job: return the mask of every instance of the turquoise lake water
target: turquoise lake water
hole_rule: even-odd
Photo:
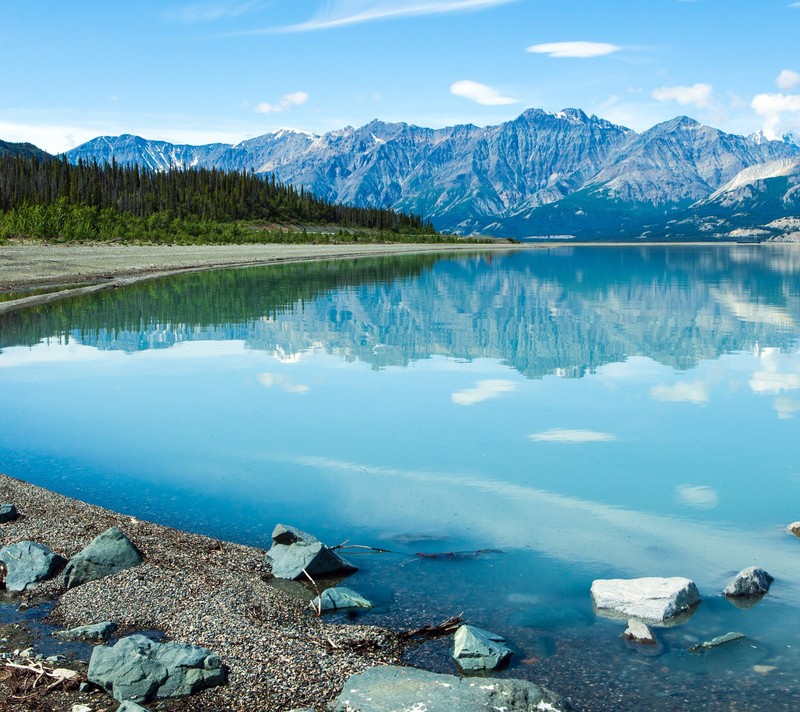
[[[359,621],[413,627],[458,615],[505,636],[516,652],[504,675],[531,679],[569,696],[577,709],[800,709],[800,540],[786,533],[786,525],[800,519],[800,246],[737,246],[552,248],[487,255],[402,257],[262,267],[191,274],[62,302],[0,317],[0,472],[138,517],[267,548],[276,522],[297,525],[331,544],[345,541],[390,549],[398,554],[349,556],[360,569],[347,583],[380,604]],[[625,624],[595,616],[588,591],[594,578],[683,575],[696,581],[704,601],[689,622],[660,630],[657,649],[636,649],[620,639]],[[775,576],[772,592],[752,609],[738,609],[720,595],[729,577],[754,564]],[[409,662],[454,673],[444,640],[410,651]],[[686,652],[690,645],[730,631],[742,631],[748,640],[701,655]],[[480,550],[501,552],[454,558],[421,559],[413,554]]]

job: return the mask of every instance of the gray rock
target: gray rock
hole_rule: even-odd
[[[278,524],[273,531],[273,545],[265,556],[272,569],[272,573],[276,578],[287,579],[295,579],[304,578],[303,569],[313,578],[333,576],[339,574],[350,574],[358,569],[332,551],[324,544],[311,535],[293,527]]]
[[[116,712],[148,712],[145,708],[130,700],[126,700],[121,703],[118,708]]]
[[[737,632],[730,632],[699,644],[691,646],[689,649],[690,652],[700,652],[742,639],[746,637],[743,633]]]
[[[373,604],[355,591],[347,587],[341,586],[327,589],[319,596],[313,599],[309,606],[315,610],[320,610],[324,612],[345,609],[351,609],[355,608],[368,609],[372,608]]]
[[[632,579],[622,579],[596,580],[592,583],[591,592],[597,613],[609,618],[623,618],[634,617],[640,620],[663,623],[684,613],[692,612],[701,599],[695,584],[688,579],[680,577],[667,578],[653,577]]]
[[[51,578],[60,572],[67,560],[51,551],[47,546],[31,541],[22,541],[11,545],[5,546],[0,550],[0,561],[6,566],[5,587],[11,591],[21,591],[35,587],[38,582]]]
[[[484,712],[501,709],[505,712],[526,712],[541,711],[558,712],[569,709],[568,705],[557,695],[528,681],[491,678],[472,679],[433,673],[408,667],[379,666],[351,676],[338,697],[329,707],[334,712],[382,712],[414,710],[429,712]]]
[[[644,623],[636,619],[629,619],[627,627],[622,636],[628,640],[647,645],[655,645],[656,641],[654,635],[648,626]]]
[[[106,621],[99,623],[76,627],[71,629],[56,631],[54,635],[64,640],[72,641],[77,640],[83,640],[95,642],[100,642],[108,640],[114,633],[117,629],[117,625],[110,621]]]
[[[725,596],[731,597],[750,596],[759,596],[767,593],[774,578],[763,569],[756,567],[748,567],[740,572],[728,582],[723,592]]]
[[[102,687],[119,701],[130,700],[138,703],[156,699],[185,696],[197,691],[224,683],[225,675],[218,655],[205,648],[171,642],[167,643],[157,643],[141,635],[133,635],[121,639],[113,646],[101,646],[94,649],[90,660],[87,676],[89,681]]]
[[[0,504],[0,523],[12,521],[18,518],[18,512],[14,504],[8,503]]]
[[[512,653],[505,645],[505,639],[498,635],[474,626],[463,625],[458,628],[454,636],[454,648],[452,654],[463,671],[470,672],[488,670],[495,670],[508,660]]]
[[[790,523],[787,528],[789,532],[798,537],[800,537],[800,521]]]
[[[67,589],[98,579],[138,565],[143,561],[141,555],[128,538],[117,527],[111,527],[94,539],[82,550],[71,559],[64,572],[65,585]]]

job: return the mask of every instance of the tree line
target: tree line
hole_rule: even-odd
[[[33,156],[0,155],[0,237],[15,234],[72,239],[105,239],[116,231],[123,239],[129,232],[143,229],[156,239],[168,239],[170,234],[179,232],[228,242],[252,237],[253,226],[242,225],[243,221],[297,225],[334,225],[341,228],[386,231],[399,234],[436,235],[431,223],[412,213],[408,214],[387,208],[362,208],[328,202],[303,189],[280,183],[272,176],[204,168],[188,168],[159,172],[133,165],[79,161],[72,165],[64,157],[43,159]],[[63,234],[47,234],[60,229]]]

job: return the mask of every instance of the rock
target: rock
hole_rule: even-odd
[[[634,579],[599,579],[592,582],[591,591],[596,611],[601,615],[608,617],[634,617],[641,620],[663,623],[683,613],[691,613],[701,600],[699,593],[694,583],[690,579],[679,577],[666,578],[656,577],[646,577]]]
[[[351,676],[338,697],[330,706],[331,712],[386,712],[390,710],[423,710],[429,712],[483,712],[502,709],[506,712],[530,712],[537,710],[560,711],[570,709],[559,696],[528,681],[509,679],[487,678],[473,679],[433,673],[408,667],[379,666]]]
[[[71,707],[70,712],[93,712],[92,707],[84,704],[76,704]]]
[[[0,523],[12,521],[18,518],[18,512],[14,504],[8,503],[0,504]]]
[[[11,545],[5,546],[0,550],[0,561],[6,566],[5,587],[11,591],[21,591],[32,588],[39,582],[51,578],[60,572],[67,560],[51,551],[47,546],[31,541],[22,541]]]
[[[462,625],[457,630],[454,636],[454,648],[452,654],[462,669],[467,672],[490,670],[495,670],[508,660],[512,653],[506,646],[504,637],[471,625]]]
[[[148,712],[145,708],[141,706],[130,700],[126,700],[121,703],[115,712]]]
[[[740,572],[728,582],[723,592],[724,595],[729,597],[752,596],[760,596],[767,593],[774,578],[761,568],[755,567],[748,567]]]
[[[85,640],[95,642],[100,642],[108,640],[114,633],[117,629],[117,625],[109,620],[104,622],[77,627],[70,629],[57,631],[53,634],[59,638],[70,641],[81,640]]]
[[[628,640],[647,645],[656,645],[655,636],[646,624],[636,619],[629,619],[627,627],[622,636]]]
[[[729,633],[716,637],[709,641],[694,645],[689,648],[689,652],[700,652],[726,644],[746,637],[743,633],[735,632],[729,632]]]
[[[87,676],[89,681],[102,687],[119,701],[128,700],[140,702],[171,697],[185,696],[203,689],[221,684],[226,680],[218,655],[205,648],[171,642],[167,643],[157,643],[141,635],[132,635],[121,639],[113,646],[101,646],[94,649],[90,660]]]
[[[311,535],[293,527],[278,524],[272,532],[273,545],[265,555],[275,577],[283,579],[295,579],[304,578],[303,569],[312,577],[327,577],[339,574],[350,574],[358,569],[332,551],[324,544]]]
[[[788,531],[798,537],[800,537],[800,521],[792,523],[787,527]]]
[[[141,555],[128,538],[117,527],[111,527],[94,539],[82,550],[71,559],[64,572],[65,586],[69,589],[87,582],[105,577],[131,567],[139,565],[142,561]]]
[[[372,603],[350,588],[340,586],[326,589],[321,595],[313,599],[309,606],[315,610],[328,611],[357,608],[368,609],[373,607]]]

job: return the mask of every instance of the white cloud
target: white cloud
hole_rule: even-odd
[[[784,420],[793,418],[796,412],[800,411],[800,401],[786,397],[778,397],[774,403],[774,407],[777,413],[779,419]]]
[[[257,374],[257,379],[260,384],[270,388],[274,386],[279,387],[285,392],[289,393],[302,394],[307,393],[311,388],[304,384],[296,384],[292,382],[283,375],[274,373],[265,372]]]
[[[309,99],[309,95],[306,92],[300,91],[291,93],[284,94],[278,103],[261,102],[255,108],[256,113],[276,113],[284,111],[293,106],[298,106],[303,104]]]
[[[503,393],[512,392],[516,387],[516,383],[512,381],[500,379],[480,380],[475,387],[452,393],[451,399],[456,405],[469,406],[491,399],[499,397]]]
[[[800,95],[794,94],[772,93],[763,93],[755,96],[751,103],[752,109],[764,119],[764,130],[768,132],[779,132],[783,123],[789,123],[795,126],[800,125]]]
[[[472,100],[479,104],[490,106],[514,104],[518,101],[502,95],[494,89],[486,85],[468,80],[462,80],[456,82],[451,85],[450,90],[452,94]]]
[[[691,105],[701,108],[706,108],[710,106],[712,99],[713,88],[711,84],[703,83],[697,83],[691,86],[681,86],[661,87],[652,91],[651,96],[658,101],[664,102],[673,101],[681,105]]]
[[[238,17],[249,11],[256,3],[255,1],[234,3],[226,2],[204,2],[166,11],[166,16],[170,19],[188,23],[207,21],[213,21],[221,19]]]
[[[567,41],[565,42],[543,43],[530,46],[525,50],[532,53],[546,54],[555,58],[590,58],[608,55],[618,51],[622,48],[610,43],[579,41]]]
[[[781,89],[785,91],[791,90],[799,86],[800,86],[800,73],[791,70],[783,69],[775,80],[776,85]]]
[[[479,10],[518,1],[516,0],[337,0],[328,4],[324,10],[305,22],[277,30],[264,30],[255,32],[298,32],[322,30],[352,25],[379,20],[426,15]]]
[[[544,432],[529,435],[530,439],[537,441],[563,443],[575,443],[604,442],[616,440],[615,436],[608,433],[586,430],[552,429]]]
[[[785,391],[800,390],[800,365],[795,356],[782,353],[776,348],[764,348],[760,354],[760,361],[763,369],[754,373],[749,382],[750,389],[756,393],[778,395]]]
[[[675,489],[680,500],[685,504],[692,507],[702,509],[708,509],[715,508],[718,504],[718,493],[712,488],[705,486],[678,485]]]
[[[699,382],[690,383],[688,382],[679,382],[671,386],[654,386],[650,391],[651,397],[656,400],[670,402],[688,402],[699,404],[708,402],[709,398],[708,390],[706,384]]]

